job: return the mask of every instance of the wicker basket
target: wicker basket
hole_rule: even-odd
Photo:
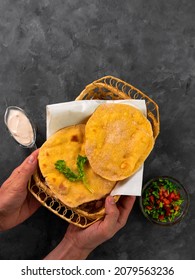
[[[87,86],[75,100],[87,100],[91,99],[108,100],[131,99],[144,99],[146,103],[147,111],[147,118],[151,123],[153,131],[154,139],[156,139],[159,133],[160,129],[159,114],[159,110],[157,104],[150,98],[139,90],[127,83],[117,78],[110,76],[107,76],[95,81]],[[94,220],[87,218],[79,213],[76,212],[76,210],[69,208],[60,201],[57,197],[53,196],[50,190],[40,181],[36,181],[37,175],[31,179],[28,185],[29,190],[41,204],[47,208],[61,218],[73,224],[82,228],[85,228],[99,220],[100,218]]]

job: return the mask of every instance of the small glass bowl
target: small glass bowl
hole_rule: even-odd
[[[34,124],[28,115],[24,110],[19,107],[15,106],[8,106],[6,110],[4,116],[4,122],[10,134],[17,144],[24,148],[37,149],[36,144],[36,129]],[[9,115],[12,110],[16,111],[20,111],[28,119],[32,129],[33,134],[33,138],[31,142],[30,143],[25,145],[17,141],[13,134],[10,130],[8,126],[8,121]]]
[[[189,196],[186,189],[185,188],[178,180],[173,178],[169,176],[160,176],[154,178],[150,180],[143,186],[142,193],[139,200],[140,207],[143,214],[150,222],[160,225],[165,226],[170,226],[175,224],[179,222],[183,219],[187,212],[189,205]],[[146,191],[150,188],[154,190],[154,184],[160,185],[162,186],[165,182],[169,182],[172,184],[176,187],[176,191],[180,194],[180,199],[184,200],[183,201],[179,207],[179,210],[177,214],[178,215],[173,218],[170,217],[171,213],[168,213],[170,214],[166,216],[166,210],[164,202],[162,202],[161,207],[162,210],[159,210],[162,219],[163,213],[164,210],[165,214],[164,217],[165,215],[168,219],[163,219],[162,220],[158,217],[152,217],[156,214],[149,213],[148,209],[146,209],[146,197]],[[157,198],[152,194],[154,198],[154,199],[149,200],[148,204],[152,205],[153,209],[157,207],[158,209],[159,205],[159,199]],[[175,202],[174,200],[170,205],[170,209],[168,211],[173,208],[172,204],[176,203]],[[150,202],[154,200],[154,203]],[[166,198],[169,199],[169,196]],[[157,205],[157,201],[158,199],[158,203]],[[173,210],[174,212],[175,214],[175,210]],[[156,194],[156,192],[153,193]]]

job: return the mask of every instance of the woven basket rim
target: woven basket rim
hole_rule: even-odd
[[[41,205],[45,207],[56,215],[64,220],[81,228],[85,228],[99,220],[101,217],[95,219],[91,219],[86,217],[80,213],[77,213],[75,210],[68,207],[64,204],[56,197],[51,194],[51,192],[41,185],[38,185],[33,182],[33,178],[31,178],[28,183],[28,188],[29,190],[32,194],[41,204]]]

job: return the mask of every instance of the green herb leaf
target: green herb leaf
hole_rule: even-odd
[[[87,157],[79,155],[78,154],[77,161],[77,166],[78,174],[76,174],[67,166],[65,161],[63,160],[58,160],[55,164],[55,168],[61,173],[69,180],[73,182],[78,181],[82,181],[86,188],[91,192],[93,192],[93,191],[89,186],[87,182],[86,176],[84,170],[84,166],[87,161]]]
[[[79,179],[78,175],[77,175],[68,167],[67,166],[64,160],[59,160],[55,163],[55,167],[58,171],[64,175],[65,175],[66,178],[71,181],[78,181]]]
[[[81,180],[84,176],[85,177],[84,169],[84,165],[87,161],[87,157],[86,157],[79,155],[78,154],[77,160],[77,164],[78,172],[79,174],[78,176]]]

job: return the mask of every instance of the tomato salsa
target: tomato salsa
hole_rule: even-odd
[[[181,207],[184,201],[177,185],[175,184],[170,180],[166,178],[160,178],[156,180],[151,182],[146,189],[144,189],[142,196],[142,201],[143,209],[148,216],[154,220],[165,223],[168,222],[173,222],[181,213]]]

